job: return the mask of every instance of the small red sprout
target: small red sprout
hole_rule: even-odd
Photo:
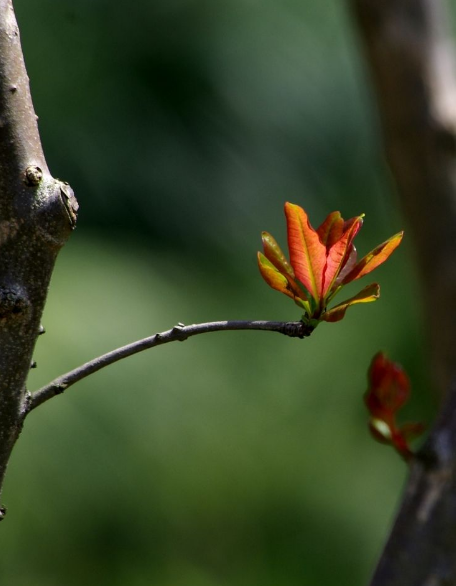
[[[343,318],[348,307],[355,304],[375,301],[380,296],[380,286],[374,283],[366,287],[356,295],[330,309],[328,305],[344,285],[360,278],[374,270],[388,258],[401,242],[403,232],[396,234],[377,247],[359,261],[353,241],[363,224],[363,215],[344,221],[339,211],[330,213],[317,230],[311,226],[306,213],[301,207],[287,202],[285,206],[290,262],[288,262],[274,238],[267,232],[262,233],[263,253],[258,252],[258,261],[260,272],[267,284],[291,298],[305,311],[301,320],[312,328],[322,321],[335,322]]]
[[[392,445],[405,460],[409,460],[414,455],[407,442],[423,433],[425,426],[421,423],[408,423],[398,426],[396,422],[396,414],[408,401],[410,394],[410,383],[408,377],[400,365],[389,360],[385,354],[380,352],[373,357],[368,374],[369,387],[365,395],[365,403],[370,414],[369,427],[374,438],[379,442]]]

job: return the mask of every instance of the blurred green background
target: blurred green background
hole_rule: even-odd
[[[38,340],[31,390],[98,354],[176,324],[223,319],[299,319],[299,308],[264,284],[255,265],[261,230],[268,230],[285,246],[284,200],[303,205],[317,226],[329,211],[339,209],[346,218],[365,211],[365,226],[357,240],[361,254],[407,225],[400,213],[381,151],[377,119],[363,61],[349,15],[339,0],[228,0],[138,0],[129,4],[104,0],[14,0],[46,157],[54,175],[71,182],[81,205],[78,228],[58,259],[43,322],[48,332]],[[429,420],[433,413],[411,242],[409,238],[375,277],[383,288],[379,303],[352,308],[342,323],[321,325],[310,339],[299,341],[263,332],[214,333],[140,354],[97,374],[40,408],[29,417],[10,464],[3,500],[10,510],[0,532],[0,582],[6,586],[142,585],[175,586],[356,586],[366,584],[393,518],[405,477],[405,466],[393,452],[369,439],[363,397],[369,360],[381,348],[406,366],[413,381],[414,399],[405,416]]]

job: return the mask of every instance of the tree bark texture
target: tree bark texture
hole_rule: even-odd
[[[20,43],[19,33],[11,0],[0,0],[0,490],[10,454],[20,432],[27,407],[26,381],[39,328],[49,282],[58,251],[64,244],[76,222],[77,203],[69,186],[51,177],[42,150]]]
[[[415,246],[417,263],[420,271],[423,287],[426,332],[429,338],[433,369],[439,389],[444,394],[456,375],[456,225],[456,85],[453,46],[447,31],[448,18],[443,0],[350,0],[355,13],[366,52],[368,66],[375,86],[388,162],[392,170]]]
[[[366,52],[367,62],[376,91],[387,157],[414,241],[422,284],[425,325],[436,386],[445,397],[439,417],[426,443],[413,463],[403,502],[391,534],[372,580],[372,586],[446,586],[456,584],[456,239],[456,89],[453,47],[447,31],[448,18],[443,0],[350,0]]]

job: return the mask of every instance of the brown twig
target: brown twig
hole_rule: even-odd
[[[186,326],[180,323],[171,329],[137,341],[107,353],[92,360],[59,377],[47,385],[43,387],[24,400],[23,409],[25,413],[29,412],[56,395],[60,394],[70,386],[103,368],[129,356],[157,346],[176,341],[183,341],[194,336],[211,332],[241,330],[253,330],[274,331],[292,337],[303,338],[309,335],[312,330],[302,322],[248,321],[219,321]]]

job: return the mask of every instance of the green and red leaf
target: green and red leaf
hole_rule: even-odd
[[[288,289],[292,292],[294,297],[299,297],[305,299],[309,298],[303,289],[299,287],[295,279],[294,270],[288,262],[286,258],[275,239],[268,232],[262,232],[262,241],[265,256],[287,280],[288,284]]]
[[[321,241],[319,236],[309,223],[308,217],[304,210],[298,206],[287,202],[285,205],[285,211],[287,222],[288,243],[290,256],[290,262],[295,272],[296,277],[300,280],[316,301],[318,305],[321,298],[322,287],[323,283],[323,274],[326,262],[326,247]]]
[[[374,283],[366,287],[356,295],[349,299],[337,305],[324,313],[321,317],[322,320],[329,322],[336,322],[341,320],[345,315],[346,310],[352,305],[363,303],[373,302],[379,298],[380,294],[380,288],[378,284]]]
[[[399,245],[403,236],[403,232],[400,232],[378,246],[374,249],[358,262],[356,266],[346,276],[342,282],[345,284],[358,279],[369,273],[387,260],[392,253]]]
[[[257,255],[259,269],[263,278],[270,287],[285,294],[293,299],[296,297],[291,290],[287,279],[273,264],[265,255],[260,252]]]
[[[262,239],[264,254],[269,261],[283,274],[287,274],[294,279],[294,270],[287,260],[281,249],[275,239],[267,232],[262,232]]]
[[[301,307],[309,313],[310,309],[309,303],[304,292],[298,286],[288,275],[284,275],[267,259],[265,255],[258,251],[257,256],[259,269],[263,278],[270,287],[290,297]]]
[[[397,234],[378,246],[358,262],[356,248],[352,242],[362,226],[364,214],[344,221],[338,210],[329,214],[316,231],[312,226],[304,209],[297,205],[287,202],[285,208],[290,259],[287,259],[275,239],[267,232],[262,233],[263,248],[264,254],[259,253],[258,260],[261,274],[267,283],[273,288],[293,299],[306,312],[302,319],[317,323],[321,321],[336,322],[343,318],[348,307],[355,304],[371,302],[379,298],[379,286],[375,284],[369,286],[353,297],[326,311],[326,308],[344,285],[369,273],[385,261],[397,247],[401,241],[403,233]]]

